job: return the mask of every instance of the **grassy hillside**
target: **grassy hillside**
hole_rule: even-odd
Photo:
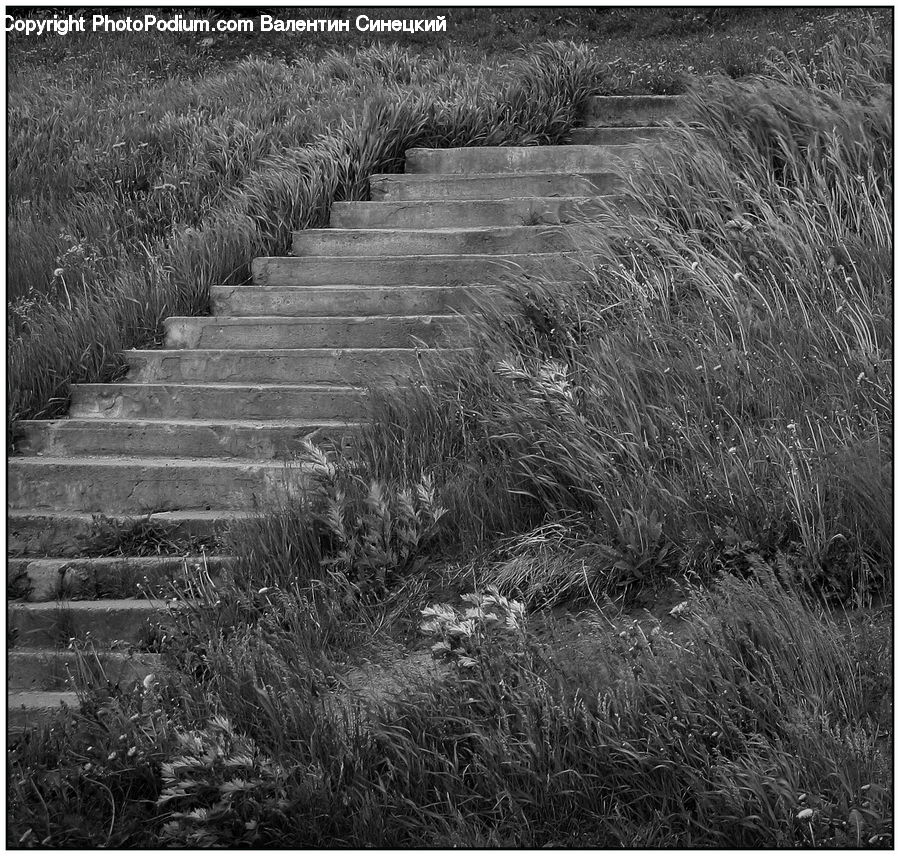
[[[7,387],[10,419],[60,414],[66,410],[68,383],[110,380],[120,368],[119,350],[153,342],[165,315],[204,313],[209,284],[242,281],[251,257],[283,251],[290,228],[322,224],[333,198],[360,198],[368,172],[398,170],[405,146],[552,140],[567,129],[574,115],[573,92],[556,90],[546,59],[540,70],[527,57],[541,40],[577,37],[589,49],[574,72],[598,92],[680,92],[687,75],[721,71],[738,77],[759,68],[767,50],[785,48],[809,60],[838,26],[864,26],[864,9],[823,15],[813,10],[676,10],[660,11],[515,9],[382,10],[377,16],[411,18],[447,14],[449,33],[409,36],[261,34],[204,44],[194,35],[76,33],[38,37],[9,36],[7,317],[10,329]],[[514,127],[492,110],[506,101],[521,112]],[[339,17],[351,11],[310,9],[308,17]],[[884,25],[888,13],[873,13]]]
[[[379,398],[358,459],[309,452],[321,490],[230,533],[237,564],[215,587],[200,573],[177,607],[176,631],[154,642],[174,672],[101,703],[87,695],[84,710],[11,749],[8,777],[9,844],[88,846],[890,847],[893,840],[892,723],[892,45],[867,24],[798,56],[777,58],[753,78],[705,77],[690,96],[693,119],[712,133],[677,133],[666,165],[630,177],[635,213],[582,224],[584,283],[508,281],[504,293],[517,312],[486,305],[472,359],[454,357],[417,388]],[[202,106],[241,74],[284,94],[282,114],[262,97],[241,107],[240,122],[219,126],[227,156],[205,147],[199,127],[169,165],[170,176],[197,175],[175,199],[185,228],[156,237],[159,271],[135,273],[114,293],[99,274],[81,296],[54,286],[12,345],[20,391],[52,370],[34,343],[40,324],[84,323],[70,353],[93,341],[102,295],[113,307],[135,305],[132,327],[99,345],[101,355],[139,330],[148,335],[170,303],[201,310],[206,285],[247,265],[246,254],[285,244],[289,223],[319,223],[335,193],[353,199],[371,170],[392,167],[412,140],[555,139],[586,92],[617,78],[588,48],[550,49],[520,59],[437,54],[417,72],[410,50],[382,45],[345,51],[321,62],[243,61],[209,77],[169,83],[168,98]],[[310,146],[267,149],[266,120],[290,115],[294,99],[308,102],[294,133],[323,132]],[[748,46],[761,19],[717,21],[662,20],[661,27],[729,28]],[[395,81],[399,68],[411,77],[363,113],[366,88]],[[649,18],[621,33],[635,46],[693,35],[648,35]],[[499,122],[496,104],[511,100],[523,125]],[[237,158],[229,139],[248,141]],[[47,401],[47,385],[28,402]]]

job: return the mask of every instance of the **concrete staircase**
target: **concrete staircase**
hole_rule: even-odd
[[[330,228],[296,232],[290,257],[255,259],[252,284],[212,288],[212,317],[169,317],[164,349],[127,352],[128,375],[119,383],[75,385],[67,419],[25,422],[8,470],[8,608],[11,637],[8,677],[8,722],[14,728],[32,724],[61,703],[76,704],[69,674],[85,665],[66,647],[69,639],[89,636],[98,648],[90,664],[99,681],[129,682],[158,668],[149,627],[161,617],[159,601],[147,596],[184,576],[191,565],[207,561],[212,574],[228,560],[217,551],[217,534],[236,518],[255,513],[256,503],[304,486],[304,466],[290,463],[305,439],[346,443],[364,415],[367,382],[400,382],[418,374],[431,348],[465,346],[465,312],[474,295],[484,295],[505,271],[536,272],[552,264],[562,277],[574,270],[572,222],[614,197],[622,182],[614,170],[644,157],[666,137],[658,123],[679,113],[679,99],[655,97],[595,98],[571,145],[410,150],[405,174],[371,176],[371,201],[334,203]],[[97,543],[98,526],[114,531],[137,520],[147,530],[161,529],[168,548],[160,557],[117,556],[109,537]]]

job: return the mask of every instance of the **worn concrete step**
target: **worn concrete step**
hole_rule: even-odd
[[[313,286],[340,285],[350,282],[363,286],[468,286],[474,283],[482,285],[491,284],[511,273],[530,275],[543,273],[573,277],[580,266],[577,254],[555,253],[530,253],[499,255],[433,255],[304,257],[262,257],[252,260],[253,282],[259,286]]]
[[[133,598],[165,595],[173,583],[203,572],[215,577],[234,560],[230,557],[218,555],[189,555],[180,556],[174,555],[150,556],[115,556],[96,558],[50,558],[16,557],[7,559],[7,599],[34,602],[55,600],[62,598],[77,600],[117,597]]]
[[[254,499],[273,500],[296,493],[308,485],[307,468],[301,464],[286,466],[282,461],[251,461],[244,459],[214,459],[123,457],[44,457],[12,457],[8,463],[7,501],[10,508],[21,509],[29,508],[135,514],[183,508],[222,508],[245,509],[253,506]]]
[[[247,317],[172,317],[165,319],[166,348],[177,349],[347,349],[409,348],[420,342],[426,345],[448,344],[464,337],[467,325],[466,318],[456,315],[423,315],[419,316],[350,316],[295,318],[279,316]]]
[[[41,649],[13,649],[7,653],[7,692],[62,691],[66,690],[114,687],[126,687],[143,680],[149,675],[159,675],[163,669],[161,657],[155,654],[102,651],[85,651]]]
[[[506,199],[468,200],[422,200],[399,202],[353,202],[333,203],[330,223],[332,227],[351,229],[418,229],[471,228],[550,225],[578,222],[617,202],[617,196],[600,197],[529,197]]]
[[[614,194],[624,186],[624,180],[618,173],[607,170],[600,172],[549,172],[483,174],[479,175],[377,174],[370,177],[370,198],[377,202],[439,201],[478,201],[564,197],[590,197]]]
[[[681,118],[684,114],[686,103],[682,96],[642,95],[640,96],[595,96],[589,100],[584,115],[584,125],[613,126],[644,126],[658,124],[667,120]]]
[[[92,513],[26,508],[7,510],[7,551],[9,556],[79,557],[111,552],[110,531],[131,543],[135,540],[161,544],[168,553],[177,550],[196,552],[202,549],[209,553],[220,551],[225,533],[232,525],[261,515],[259,510],[211,509],[183,509],[138,515],[130,515],[119,512],[107,515],[104,521]]]
[[[212,314],[216,316],[250,317],[255,316],[281,316],[292,317],[450,314],[471,308],[473,298],[490,292],[491,286],[448,287],[440,286],[383,286],[373,287],[345,285],[311,287],[293,286],[250,286],[215,286],[211,288]]]
[[[304,441],[327,442],[341,446],[350,441],[362,424],[336,421],[268,420],[142,419],[71,419],[22,422],[23,435],[16,449],[26,455],[49,456],[135,456],[209,458],[238,458],[252,460],[278,460],[293,456],[303,448]]]
[[[356,420],[366,412],[362,389],[344,385],[282,384],[230,384],[218,383],[188,384],[163,383],[145,384],[110,383],[106,384],[78,384],[71,386],[71,417],[127,419],[136,418],[234,420]]]
[[[195,349],[160,351],[129,351],[124,354],[130,370],[126,380],[134,383],[161,382],[299,383],[334,383],[360,385],[371,383],[387,383],[397,379],[405,380],[422,374],[422,366],[432,361],[435,352],[426,349],[377,347],[373,348],[312,348],[214,349]],[[272,336],[279,332],[289,336],[290,328],[281,332],[272,326]]]
[[[64,710],[77,711],[80,703],[77,693],[73,691],[20,691],[7,693],[7,731],[15,734],[46,724],[54,719]]]
[[[12,638],[11,649],[64,646],[72,639],[90,639],[99,643],[127,643],[139,645],[146,640],[151,623],[165,622],[169,616],[166,601],[162,600],[132,598],[115,600],[66,601],[11,604],[7,609],[8,636]]]
[[[614,171],[651,155],[654,147],[653,142],[629,145],[609,146],[586,145],[469,147],[438,149],[417,148],[408,150],[405,156],[405,172],[409,174],[458,174],[467,175],[528,172],[545,172],[549,173],[570,172],[577,173]]]
[[[27,455],[52,456],[138,455],[168,457],[232,457],[250,459],[280,459],[292,456],[302,449],[304,440],[320,443],[327,440],[340,446],[360,429],[358,424],[321,420],[268,420],[146,419],[71,419],[20,422],[23,437],[17,444],[17,451]]]
[[[578,145],[623,145],[639,143],[652,140],[656,141],[663,140],[672,133],[670,129],[660,126],[620,127],[609,127],[588,126],[573,129],[571,133],[571,143]]]
[[[571,251],[576,245],[569,227],[562,225],[521,225],[459,228],[426,229],[422,228],[364,229],[320,229],[294,232],[292,252],[295,256],[340,255],[390,256],[405,255],[444,255],[451,254],[482,255],[538,252]]]

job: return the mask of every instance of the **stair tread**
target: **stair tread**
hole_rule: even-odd
[[[139,387],[166,387],[189,388],[238,389],[304,390],[320,391],[325,390],[345,391],[349,390],[360,391],[363,387],[344,384],[336,384],[332,382],[321,384],[310,383],[290,384],[275,382],[271,383],[263,382],[259,383],[249,382],[198,382],[156,381],[138,384],[119,381],[111,383],[80,383],[71,385],[82,389],[100,388],[112,390],[118,387],[125,387],[130,393]],[[225,349],[237,352],[241,349]],[[246,349],[249,351],[258,349]]]
[[[288,429],[300,427],[344,427],[363,423],[348,423],[340,420],[294,419],[248,420],[214,419],[173,419],[140,417],[130,418],[124,417],[96,418],[76,416],[45,420],[21,420],[18,425],[26,427],[49,425],[89,425],[95,429],[101,424],[107,424],[115,426],[132,425],[168,425],[190,427],[203,425],[242,428],[284,428]]]
[[[105,467],[120,466],[135,466],[154,467],[165,466],[173,468],[201,466],[206,468],[219,467],[238,469],[252,466],[273,469],[283,468],[286,461],[248,458],[241,459],[189,457],[177,458],[107,455],[85,455],[60,457],[52,456],[23,456],[9,457],[8,466],[18,465],[33,466],[57,466],[61,465]],[[301,468],[307,465],[298,462],[293,465]]]
[[[85,612],[107,611],[111,609],[132,610],[141,610],[149,612],[157,611],[165,606],[167,600],[159,598],[121,598],[115,599],[73,600],[22,602],[9,604],[8,609],[25,610],[32,612],[52,612],[64,604],[66,609]]]
[[[243,324],[260,323],[283,325],[302,323],[316,324],[329,323],[341,324],[367,322],[420,319],[458,319],[460,315],[451,313],[426,313],[422,314],[396,315],[355,315],[313,316],[275,316],[267,315],[245,316],[169,316],[165,321],[180,322],[191,321],[213,323],[219,323],[239,326]],[[354,349],[337,347],[339,348],[311,349],[307,350],[330,350],[341,351]],[[377,348],[364,348],[358,350],[382,350]],[[235,350],[226,348],[217,350]]]

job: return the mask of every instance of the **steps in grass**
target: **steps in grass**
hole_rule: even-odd
[[[279,459],[292,457],[301,452],[306,441],[321,443],[329,439],[340,446],[345,437],[350,439],[359,429],[359,424],[324,420],[255,420],[163,419],[69,419],[21,422],[22,435],[16,447],[21,453],[52,457],[109,455],[116,456],[163,456],[175,453],[195,458]]]
[[[329,224],[335,229],[356,230],[382,230],[401,229],[412,230],[463,229],[558,225],[579,222],[602,211],[624,204],[620,196],[608,195],[596,197],[570,196],[474,200],[436,200],[432,199],[384,202],[353,202],[333,203]]]
[[[30,508],[69,511],[88,509],[103,513],[139,514],[185,507],[240,509],[246,507],[255,498],[261,502],[297,495],[309,484],[305,465],[272,460],[255,460],[228,458],[133,457],[104,455],[89,457],[14,457],[8,464],[8,488],[10,507],[16,509]]]
[[[173,349],[260,350],[269,349],[350,349],[409,348],[418,343],[426,345],[449,344],[464,336],[467,323],[465,318],[455,315],[432,315],[378,316],[343,316],[303,318],[279,316],[245,317],[172,317],[165,321],[165,345]]]
[[[130,370],[126,380],[130,383],[181,382],[192,383],[204,381],[223,383],[246,383],[254,381],[269,383],[313,383],[362,385],[369,381],[383,381],[393,378],[421,377],[423,365],[433,363],[433,353],[421,347],[386,347],[370,346],[345,348],[317,347],[289,348],[226,348],[180,348],[167,351],[130,351],[124,355]],[[409,345],[418,337],[419,341],[441,335],[440,322],[434,322],[434,330],[423,324],[422,336],[410,335]],[[288,335],[292,330],[286,329],[281,335]]]
[[[344,256],[451,255],[455,254],[474,255],[563,252],[577,250],[577,232],[564,225],[520,225],[470,228],[417,229],[413,228],[367,229],[341,229],[337,228],[306,230],[295,233],[293,240],[293,253],[297,256]]]
[[[77,711],[80,703],[77,693],[73,691],[8,691],[7,712],[7,731],[12,734],[22,733],[49,722],[66,711],[73,712]]]
[[[20,423],[8,469],[8,617],[12,638],[8,674],[8,721],[12,730],[30,727],[79,702],[69,676],[82,668],[96,691],[141,680],[161,667],[155,653],[169,614],[161,597],[202,572],[214,577],[228,566],[226,530],[263,513],[265,499],[294,494],[308,485],[309,469],[296,459],[308,439],[346,449],[367,419],[366,390],[370,383],[396,383],[420,377],[439,352],[468,345],[465,314],[502,297],[498,287],[509,278],[563,281],[591,278],[591,257],[581,247],[578,224],[586,218],[621,215],[628,207],[628,172],[635,163],[650,160],[668,138],[667,121],[684,117],[683,98],[597,97],[587,102],[584,127],[573,129],[570,144],[409,150],[403,174],[370,176],[370,200],[333,203],[329,228],[296,232],[291,256],[253,259],[251,283],[212,287],[210,318],[167,318],[165,348],[125,353],[126,375],[115,383],[72,385],[69,418]],[[66,648],[70,639],[90,640],[91,653],[84,656]],[[127,548],[136,544],[154,556],[128,554]]]
[[[160,655],[141,653],[127,653],[115,651],[84,652],[62,649],[35,648],[12,650],[7,656],[7,687],[10,692],[50,692],[71,691],[77,684],[77,675],[117,686],[125,685],[144,680],[149,675],[158,675],[163,669]]]
[[[80,384],[72,386],[70,416],[84,418],[162,418],[180,420],[197,419],[262,421],[266,420],[305,419],[354,422],[365,414],[364,390],[356,387],[334,384],[253,384],[205,382],[201,383],[119,383],[106,384]]]
[[[233,560],[230,556],[187,555],[181,556],[111,556],[91,558],[51,558],[17,557],[9,558],[7,564],[7,598],[23,602],[40,602],[53,601],[63,598],[74,600],[90,600],[102,597],[133,598],[166,594],[172,584],[183,582],[192,573],[201,571],[217,577]]]
[[[173,511],[156,511],[141,515],[109,514],[101,521],[96,512],[77,512],[30,508],[7,509],[7,553],[12,558],[35,557],[61,557],[76,558],[95,553],[103,545],[98,534],[101,524],[111,526],[122,532],[146,529],[154,533],[161,542],[179,546],[176,555],[180,558],[188,550],[181,550],[180,545],[201,546],[208,552],[217,550],[225,533],[229,528],[257,517],[260,512],[256,509],[237,510],[216,508],[184,508]]]
[[[496,174],[522,172],[543,173],[571,172],[576,173],[591,173],[606,172],[622,168],[651,156],[656,145],[655,140],[625,145],[506,146],[490,147],[470,147],[439,149],[412,149],[407,151],[405,169],[408,174],[433,173],[467,175],[482,173]]]
[[[232,317],[275,316],[310,318],[336,316],[367,316],[442,315],[465,311],[471,308],[473,299],[482,298],[495,289],[489,285],[451,286],[368,286],[352,285],[308,286],[266,286],[250,285],[246,286],[214,286],[211,290],[213,315]],[[312,360],[314,349],[310,349],[307,353]]]
[[[369,177],[370,197],[373,202],[390,202],[395,203],[417,201],[477,203],[518,200],[542,200],[562,198],[591,198],[614,194],[622,189],[624,182],[619,174],[609,171],[596,172],[577,171],[573,172],[548,172],[476,174],[376,174]]]
[[[576,253],[554,252],[550,253],[471,254],[383,255],[272,257],[254,259],[252,264],[253,280],[261,286],[329,286],[351,283],[368,287],[403,286],[467,286],[500,280],[504,275],[546,276],[574,276],[583,267]]]

